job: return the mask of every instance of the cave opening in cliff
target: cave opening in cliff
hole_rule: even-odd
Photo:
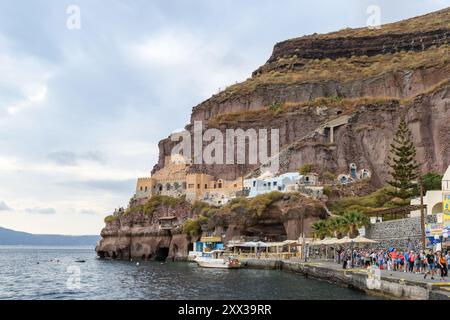
[[[264,224],[258,224],[248,228],[243,233],[244,236],[249,237],[254,239],[258,239],[261,241],[283,241],[287,240],[287,233],[285,227],[282,223],[277,223],[268,221]]]
[[[165,247],[161,247],[157,249],[155,256],[155,260],[158,261],[165,261],[167,258],[169,254],[169,248]]]

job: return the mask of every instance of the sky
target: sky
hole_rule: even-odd
[[[155,0],[70,0],[0,0],[0,227],[41,234],[98,234],[104,225],[103,219],[117,207],[125,206],[133,195],[137,176],[148,176],[158,157],[158,142],[188,123],[192,108],[230,84],[244,80],[270,57],[274,43],[306,34],[331,32],[348,27],[364,27],[368,18],[367,6],[378,5],[381,10],[381,23],[387,23],[423,14],[450,6],[450,0],[400,0],[396,1],[326,0],[307,1],[297,0]],[[67,23],[74,11],[67,11],[72,4],[80,9],[80,28],[68,28]]]

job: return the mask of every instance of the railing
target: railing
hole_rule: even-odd
[[[285,252],[281,253],[262,253],[258,254],[252,253],[237,253],[232,255],[236,257],[239,259],[271,259],[288,260],[292,258],[300,257],[300,253],[298,252],[292,253]]]

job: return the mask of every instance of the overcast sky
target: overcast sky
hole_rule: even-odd
[[[275,43],[286,39],[316,32],[321,33],[352,27],[365,26],[367,19],[366,8],[373,3],[381,7],[383,24],[450,6],[450,0],[363,1],[239,0],[129,0],[46,1],[42,0],[0,0],[0,226],[35,233],[98,234],[103,226],[103,218],[119,206],[125,206],[133,194],[136,177],[148,175],[157,158],[159,140],[168,136],[174,130],[184,127],[189,119],[191,108],[226,86],[245,79],[268,59]],[[66,8],[73,3],[81,8],[81,29],[68,30]]]

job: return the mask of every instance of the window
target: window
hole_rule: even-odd
[[[237,184],[234,184],[234,188],[237,188]]]
[[[200,189],[201,187],[200,183],[199,185],[198,183],[197,188]]]
[[[194,184],[189,184],[188,187],[189,189],[193,189],[194,188]]]
[[[219,189],[222,188],[222,183],[219,183],[218,186]]]
[[[148,191],[148,187],[146,186],[145,188],[145,192],[147,192]]]
[[[277,186],[277,182],[275,180],[273,183],[274,186]]]
[[[141,185],[140,190],[141,191],[143,191],[143,187]]]
[[[253,187],[256,187],[256,181],[253,181]]]
[[[270,183],[269,181],[268,186],[271,187],[271,182]]]
[[[216,189],[216,184],[214,184],[214,189]]]
[[[208,189],[208,184],[205,184],[205,189]]]

